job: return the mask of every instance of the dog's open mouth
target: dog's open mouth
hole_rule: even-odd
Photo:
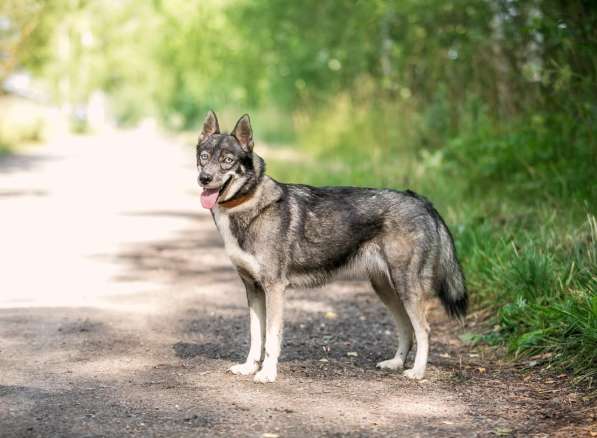
[[[217,202],[220,195],[224,193],[228,187],[229,184],[232,179],[231,176],[221,187],[212,189],[204,188],[201,194],[201,204],[203,208],[210,209],[214,207]]]

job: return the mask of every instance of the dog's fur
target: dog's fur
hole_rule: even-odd
[[[324,284],[341,272],[369,278],[376,293],[392,314],[397,327],[399,345],[395,357],[377,364],[380,368],[401,369],[411,348],[413,331],[417,344],[414,367],[403,372],[406,377],[421,379],[427,364],[429,327],[425,315],[424,296],[429,292],[436,292],[450,316],[465,316],[468,299],[463,276],[455,251],[453,240],[447,226],[429,201],[411,191],[346,187],[313,187],[305,185],[280,183],[265,175],[265,163],[253,150],[252,132],[248,114],[241,117],[231,134],[220,133],[216,115],[210,110],[196,146],[200,185],[212,191],[219,189],[217,201],[211,212],[229,255],[245,285],[250,313],[250,349],[245,363],[230,367],[232,373],[246,375],[255,373],[255,382],[272,382],[276,379],[283,324],[283,302],[286,289],[290,287],[312,287]]]

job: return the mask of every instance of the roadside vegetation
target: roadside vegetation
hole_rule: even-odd
[[[45,79],[56,100],[81,105],[98,89],[111,96],[110,111],[123,125],[130,125],[152,114],[173,130],[194,130],[210,107],[216,109],[228,127],[241,112],[251,112],[255,131],[265,143],[295,148],[310,159],[305,162],[270,162],[270,172],[279,180],[326,185],[344,184],[413,189],[432,200],[452,228],[468,280],[474,310],[487,316],[486,328],[468,340],[504,348],[512,358],[532,357],[538,365],[566,370],[589,386],[597,376],[597,153],[597,6],[587,1],[515,0],[446,2],[438,0],[298,2],[267,0],[116,2],[107,7],[93,2],[10,0],[4,12],[16,28],[34,20],[35,24],[24,42],[3,39],[20,66]],[[6,25],[2,35],[11,35]]]
[[[35,105],[21,99],[10,97],[0,95],[0,154],[5,154],[24,144],[37,142],[41,140],[43,136],[46,121],[44,116]]]

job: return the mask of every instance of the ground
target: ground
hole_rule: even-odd
[[[498,359],[499,355],[464,345],[458,336],[475,329],[479,315],[470,316],[465,327],[447,318],[435,300],[430,303],[432,346],[426,379],[412,382],[398,373],[375,369],[375,362],[391,357],[396,344],[390,319],[365,281],[340,281],[320,289],[288,291],[284,346],[276,384],[256,385],[251,378],[226,374],[228,366],[243,360],[248,348],[248,317],[243,287],[228,259],[209,213],[200,208],[192,149],[176,139],[168,139],[146,126],[136,131],[114,132],[57,140],[21,153],[0,158],[0,356],[0,437],[40,436],[85,437],[114,436],[408,436],[594,436],[595,407],[582,391],[573,387],[568,376],[532,367],[537,361],[515,364]]]

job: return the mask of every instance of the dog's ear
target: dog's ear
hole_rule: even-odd
[[[203,142],[205,139],[214,134],[220,134],[219,124],[215,112],[210,109],[203,123],[202,131],[199,136],[199,143]]]
[[[253,148],[253,138],[251,125],[249,115],[245,113],[237,122],[232,134],[238,141],[245,152],[251,152]]]

